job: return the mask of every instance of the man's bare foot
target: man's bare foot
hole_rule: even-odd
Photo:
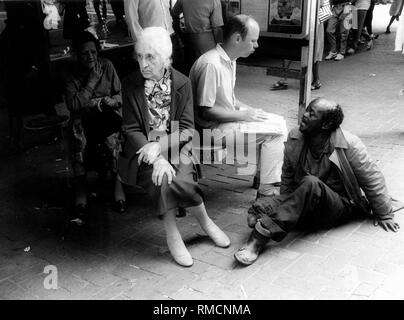
[[[234,258],[239,262],[244,265],[250,265],[255,262],[269,240],[269,238],[264,237],[255,230],[251,234],[245,246],[241,248],[234,254]]]

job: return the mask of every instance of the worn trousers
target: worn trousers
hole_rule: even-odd
[[[354,207],[352,203],[346,198],[335,192],[323,182],[315,176],[305,176],[295,191],[288,194],[283,194],[267,199],[263,197],[262,201],[266,201],[266,214],[257,221],[255,228],[260,234],[276,241],[281,241],[297,224],[313,228],[327,228],[337,225],[346,221],[353,215]]]

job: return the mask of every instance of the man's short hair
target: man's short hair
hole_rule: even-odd
[[[334,105],[324,113],[323,118],[323,123],[328,123],[329,125],[329,129],[330,131],[334,131],[338,129],[338,128],[344,120],[344,113],[342,110],[341,106],[337,103],[332,102]],[[321,100],[321,98],[319,98],[315,100]],[[326,100],[329,104],[330,102],[331,101]]]
[[[249,29],[249,23],[253,21],[255,22],[255,20],[249,16],[244,14],[240,14],[232,17],[228,20],[224,26],[223,33],[223,37],[225,42],[227,40],[235,33],[240,33],[242,39],[243,41],[246,37],[248,33]]]

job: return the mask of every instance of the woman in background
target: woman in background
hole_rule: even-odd
[[[65,81],[65,97],[67,106],[71,114],[70,120],[72,164],[75,178],[75,205],[74,216],[71,221],[82,224],[87,214],[87,202],[86,175],[89,170],[94,169],[103,177],[107,178],[116,173],[116,161],[120,147],[120,142],[119,138],[122,125],[121,108],[122,103],[121,92],[121,84],[117,74],[110,60],[98,57],[100,46],[99,42],[92,33],[84,31],[73,37],[73,49],[77,57],[77,62]],[[115,197],[117,209],[120,213],[125,211],[125,195],[121,184],[116,178],[115,185]]]

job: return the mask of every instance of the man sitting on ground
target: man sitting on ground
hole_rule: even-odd
[[[254,229],[245,246],[235,253],[235,259],[246,266],[254,262],[269,240],[280,241],[299,223],[312,228],[329,228],[344,222],[360,213],[373,214],[375,225],[380,225],[386,230],[398,231],[399,225],[394,221],[393,214],[392,199],[388,194],[383,174],[378,169],[376,164],[369,156],[364,145],[358,137],[340,128],[344,117],[342,109],[337,103],[321,98],[317,98],[310,103],[302,118],[300,127],[294,129],[290,132],[285,146],[280,195],[257,200],[249,210],[248,225]],[[361,188],[366,195],[362,195]]]
[[[214,138],[227,142],[234,141],[235,150],[246,149],[249,145],[255,148],[248,156],[249,162],[258,166],[254,182],[255,187],[259,188],[257,197],[272,195],[278,192],[281,172],[284,143],[286,139],[286,126],[277,134],[245,134],[240,129],[241,123],[250,122],[265,121],[269,115],[261,110],[252,108],[239,101],[235,98],[234,89],[236,77],[236,59],[240,57],[246,57],[253,53],[258,46],[259,26],[255,20],[245,15],[235,15],[224,25],[223,44],[217,44],[216,48],[212,49],[201,56],[193,65],[190,72],[190,77],[193,87],[195,110],[195,121],[198,127],[212,130],[217,129],[222,133]],[[256,161],[258,149],[259,151],[258,160]],[[275,118],[281,116],[271,115]]]

